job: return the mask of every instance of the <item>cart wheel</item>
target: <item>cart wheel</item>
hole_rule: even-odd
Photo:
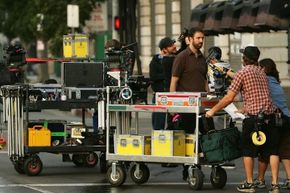
[[[192,176],[189,175],[188,180],[189,185],[192,189],[196,190],[200,190],[202,188],[204,179],[204,175],[201,170],[197,168],[193,168],[192,171]]]
[[[35,176],[39,174],[42,170],[43,166],[42,162],[38,156],[34,156],[32,157],[28,157],[24,162],[24,172],[29,176]]]
[[[211,183],[214,188],[222,189],[226,184],[227,180],[227,174],[224,168],[218,167],[214,168],[213,168],[211,172],[210,179]]]
[[[73,154],[72,157],[72,162],[78,167],[83,167],[85,164],[84,158],[82,154]]]
[[[23,161],[17,161],[14,165],[14,167],[15,171],[19,173],[20,174],[25,174],[24,167],[24,165]]]
[[[84,157],[85,166],[88,167],[92,168],[95,167],[95,166],[98,162],[98,155],[96,153],[92,152],[88,154],[83,155],[85,156]]]
[[[109,167],[107,173],[107,177],[110,184],[115,187],[120,186],[125,182],[126,178],[126,172],[124,167],[119,165],[117,165],[116,168],[116,175],[113,175],[112,168],[112,166]]]
[[[139,174],[136,169],[137,166],[135,165],[131,168],[130,173],[131,179],[137,184],[142,184],[147,182],[149,178],[150,174],[149,168],[144,164],[140,164],[139,167]]]
[[[100,169],[101,174],[102,173],[106,173],[108,168],[108,166],[106,158],[106,154],[102,152],[101,151],[99,158],[100,156],[99,160],[100,158],[99,162],[100,160],[100,167],[99,165]]]

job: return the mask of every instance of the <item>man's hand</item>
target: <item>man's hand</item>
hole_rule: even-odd
[[[212,109],[211,109],[205,113],[205,117],[208,118],[215,116],[214,115],[214,111],[213,113]]]

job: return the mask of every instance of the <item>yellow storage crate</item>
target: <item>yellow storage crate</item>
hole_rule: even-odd
[[[119,135],[116,140],[116,143],[118,144],[114,145],[118,148],[116,150],[117,154],[122,155],[150,155],[151,153],[151,136],[147,136],[131,135]]]
[[[71,34],[67,35],[64,35],[63,38],[63,50],[64,58],[88,58],[89,56],[89,40],[87,35],[83,34]]]
[[[34,125],[33,127],[28,129],[28,146],[31,147],[46,147],[51,146],[51,132],[49,129],[45,128],[41,125]]]
[[[176,130],[154,130],[152,133],[152,155],[157,156],[185,156],[185,135],[184,131]]]
[[[185,141],[185,155],[191,157],[195,156],[194,155],[195,147],[196,138],[196,135],[192,134],[186,134]]]

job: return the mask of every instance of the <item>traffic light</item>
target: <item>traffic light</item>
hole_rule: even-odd
[[[114,21],[114,29],[116,30],[120,30],[121,25],[120,18],[119,16],[115,16]]]

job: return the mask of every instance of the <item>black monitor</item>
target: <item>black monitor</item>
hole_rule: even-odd
[[[104,63],[102,62],[63,62],[62,65],[62,84],[66,87],[90,88],[94,87],[95,88],[103,88],[104,86]]]

